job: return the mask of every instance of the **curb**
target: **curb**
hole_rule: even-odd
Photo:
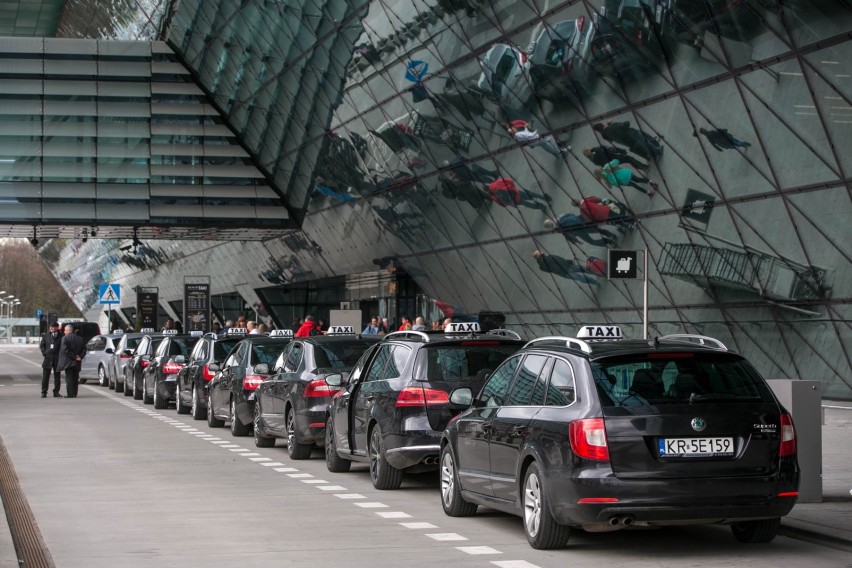
[[[809,523],[787,520],[789,519],[783,519],[778,534],[794,539],[828,547],[848,552],[852,552],[852,540],[841,536],[838,536],[815,530],[809,527]]]
[[[19,568],[19,563],[12,538],[10,529],[3,504],[2,497],[0,497],[0,568]]]

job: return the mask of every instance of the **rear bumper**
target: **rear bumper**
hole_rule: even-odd
[[[388,449],[385,452],[385,456],[388,463],[396,469],[404,469],[421,464],[427,466],[433,466],[437,470],[440,451],[440,444],[426,444],[424,445],[413,445]]]
[[[325,423],[328,405],[331,399],[327,397],[322,397],[322,401],[317,404],[307,408],[297,411],[295,418],[299,443],[312,443],[319,446],[323,446],[325,441]]]

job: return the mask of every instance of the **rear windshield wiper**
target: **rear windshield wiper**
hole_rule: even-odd
[[[691,393],[689,400],[690,403],[710,402],[760,402],[762,399],[758,396],[743,396],[732,394],[724,394],[720,393],[716,394],[705,394]]]

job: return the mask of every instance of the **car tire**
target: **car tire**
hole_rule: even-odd
[[[125,396],[129,396],[133,395],[133,389],[135,385],[135,378],[134,381],[134,385],[130,385],[126,378],[122,386],[122,391],[124,395]]]
[[[164,398],[160,393],[159,386],[155,380],[154,384],[153,395],[153,404],[155,409],[168,409],[168,398]]]
[[[141,386],[142,396],[142,400],[144,404],[153,404],[153,398],[148,394],[147,390],[147,386],[143,377]]]
[[[731,524],[731,529],[734,536],[737,541],[743,543],[769,543],[774,539],[778,532],[781,522],[780,518],[740,522]]]
[[[106,371],[103,366],[98,366],[98,384],[101,386],[108,386],[108,380],[107,376]]]
[[[288,454],[291,459],[298,460],[308,459],[310,457],[313,445],[311,444],[304,444],[297,441],[296,436],[295,412],[292,406],[287,409],[286,418],[287,439],[288,443],[287,448]]]
[[[261,412],[260,405],[256,402],[255,402],[253,414],[253,426],[254,440],[256,447],[264,448],[273,447],[275,444],[275,438],[262,435],[260,426]]]
[[[142,400],[142,396],[143,397],[141,388],[138,388],[134,379],[134,383],[132,387],[132,394],[134,399],[137,400]]]
[[[247,436],[250,432],[250,427],[243,425],[240,421],[236,414],[236,400],[231,396],[230,407],[230,429],[233,436],[238,437]]]
[[[376,489],[383,490],[391,490],[398,489],[401,485],[403,478],[403,472],[390,465],[386,460],[380,428],[376,424],[371,431],[368,452],[370,459],[370,476],[372,484]]]
[[[216,417],[213,409],[212,400],[208,397],[207,412],[207,422],[208,426],[215,428],[220,428],[224,426],[224,421]]]
[[[329,417],[326,422],[325,431],[325,454],[327,469],[331,472],[337,473],[348,472],[351,467],[351,461],[340,457],[337,451],[332,417]]]
[[[176,410],[178,414],[183,414],[183,415],[191,413],[191,406],[185,405],[181,402],[180,389],[176,384],[176,392],[175,396]]]
[[[524,530],[529,544],[536,549],[545,550],[563,547],[567,542],[570,536],[570,530],[568,526],[558,524],[551,515],[541,474],[537,465],[533,462],[527,470],[524,479],[522,494],[523,520]]]
[[[192,390],[192,398],[191,413],[194,420],[203,420],[206,416],[202,408],[201,403],[196,385],[193,383]]]
[[[465,501],[461,494],[457,469],[453,452],[449,444],[446,444],[442,450],[440,460],[440,473],[441,495],[442,506],[444,511],[448,516],[455,517],[473,516],[478,508],[476,504]]]

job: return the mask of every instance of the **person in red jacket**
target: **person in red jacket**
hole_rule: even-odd
[[[580,200],[572,197],[572,203],[580,208],[580,217],[587,222],[602,223],[606,223],[614,225],[623,233],[631,229],[635,228],[635,215],[626,205],[615,200],[608,198],[603,199],[596,197],[590,197]]]
[[[547,211],[549,201],[551,200],[549,196],[518,188],[515,182],[509,178],[499,178],[487,185],[488,196],[491,200],[503,207],[513,206],[518,207],[522,206],[533,209],[538,209],[542,211]]]
[[[307,337],[311,336],[316,329],[316,325],[314,321],[314,317],[311,315],[306,315],[305,320],[294,335],[296,337]]]

